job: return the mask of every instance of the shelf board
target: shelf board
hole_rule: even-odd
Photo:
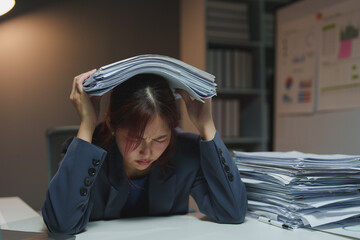
[[[265,139],[261,137],[235,137],[233,138],[222,138],[224,143],[227,145],[237,145],[254,144],[261,144],[267,141]]]
[[[241,0],[241,2],[248,3],[257,3],[261,2],[266,3],[288,3],[293,2],[298,0]],[[236,2],[236,0],[228,0],[226,1],[232,2]]]
[[[254,89],[243,89],[225,88],[218,88],[217,91],[218,95],[264,95],[268,92],[266,90]]]
[[[234,47],[251,48],[256,48],[263,47],[267,44],[265,42],[261,41],[244,40],[230,39],[218,37],[208,37],[208,44],[210,47],[213,46],[230,46]]]
[[[276,3],[285,4],[290,3],[295,1],[293,0],[265,0],[265,3]]]

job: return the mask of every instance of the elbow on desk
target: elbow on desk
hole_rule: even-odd
[[[229,210],[225,212],[227,213],[218,214],[215,218],[214,220],[219,223],[228,224],[240,224],[244,222],[247,211],[247,200],[235,206],[227,209]]]
[[[242,211],[237,211],[237,213],[234,213],[229,217],[218,219],[217,223],[230,224],[240,224],[244,222],[246,214],[246,210],[240,210]]]
[[[54,217],[50,219],[48,215],[44,209],[42,210],[43,220],[47,228],[51,233],[66,234],[72,235],[77,234],[83,231],[83,227],[71,226],[63,221],[60,221]]]
[[[77,229],[69,227],[62,225],[52,225],[48,223],[44,220],[45,224],[50,232],[52,233],[63,234],[74,235],[79,233],[82,232],[82,229]]]
[[[247,212],[248,204],[246,194],[245,194],[238,200],[240,201],[236,201],[232,207],[228,208],[227,215],[221,217],[218,222],[220,223],[233,224],[240,224],[244,222]]]
[[[244,222],[246,213],[242,215],[236,216],[232,215],[231,217],[223,217],[215,219],[212,219],[216,222],[220,224],[240,224]]]

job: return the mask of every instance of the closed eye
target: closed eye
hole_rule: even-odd
[[[152,140],[159,143],[163,143],[166,142],[167,138],[167,135],[163,135],[165,136],[161,136],[155,139]]]

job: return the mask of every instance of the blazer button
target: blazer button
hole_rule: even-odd
[[[230,173],[228,173],[228,177],[229,181],[233,181],[234,180],[234,176]]]
[[[225,165],[224,168],[227,173],[231,172],[230,171],[230,169],[228,165]]]
[[[84,180],[85,187],[86,186],[90,186],[92,183],[92,179],[90,177],[86,177]]]
[[[96,169],[94,168],[90,168],[88,169],[88,173],[90,176],[94,176],[96,173]]]
[[[85,189],[84,187],[80,189],[80,195],[82,196],[86,196],[88,191],[86,187]]]
[[[226,161],[224,157],[221,157],[221,161],[224,165],[226,162]]]
[[[94,166],[98,166],[100,164],[100,160],[94,159],[93,158],[92,162]]]

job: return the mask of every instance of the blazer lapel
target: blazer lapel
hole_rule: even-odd
[[[151,171],[149,178],[149,215],[167,215],[169,214],[174,202],[176,187],[176,175],[173,169],[169,168],[168,167],[166,175],[165,175],[158,166]]]
[[[129,188],[127,178],[124,171],[123,166],[123,159],[120,152],[118,151],[117,147],[111,149],[110,153],[108,156],[108,179],[110,186],[109,193],[105,208],[104,217],[105,219],[109,219],[118,218],[121,216],[121,211],[127,200],[129,192]]]
[[[149,178],[149,215],[168,215],[172,209],[175,197],[176,185],[176,175],[173,168],[167,168],[166,174],[163,173],[159,167],[155,167],[150,173]],[[109,219],[112,218],[119,218],[121,215],[121,210],[126,202],[129,192],[129,188],[126,176],[123,167],[123,159],[120,152],[118,151],[117,147],[114,147],[108,156],[108,179],[111,185],[109,192],[109,197],[105,208],[104,217]]]

